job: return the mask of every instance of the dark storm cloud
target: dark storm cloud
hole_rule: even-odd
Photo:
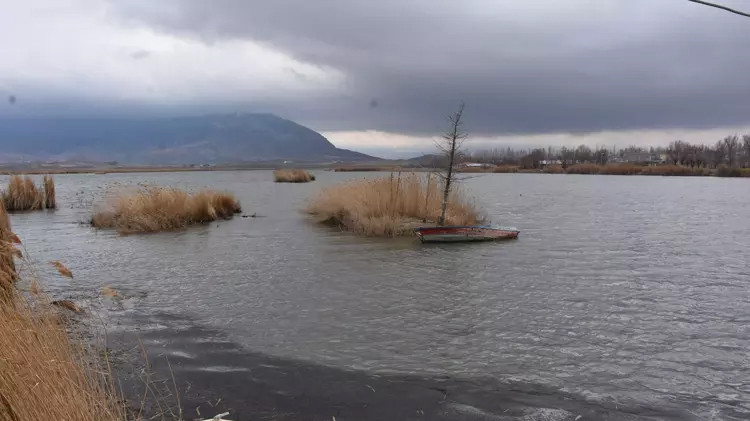
[[[129,0],[112,3],[114,13],[126,21],[215,43],[225,39],[252,39],[304,61],[337,69],[346,75],[345,93],[329,98],[301,98],[268,104],[275,111],[327,130],[379,129],[406,132],[434,131],[443,116],[461,100],[467,103],[467,123],[475,133],[587,131],[618,129],[711,127],[750,123],[750,20],[682,0],[465,1],[325,0],[318,1],[170,0]],[[743,2],[727,0],[725,4],[741,7]]]

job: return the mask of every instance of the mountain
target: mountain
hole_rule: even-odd
[[[361,153],[337,148],[319,133],[296,123],[271,114],[244,114],[198,116],[194,117],[124,119],[108,118],[28,118],[0,119],[0,161],[37,160],[58,160],[118,161],[122,163],[141,164],[239,163],[257,161],[288,160],[316,162],[339,161],[371,161],[379,159]]]

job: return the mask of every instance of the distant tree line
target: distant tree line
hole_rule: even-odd
[[[567,167],[574,164],[587,163],[603,165],[620,162],[638,162],[663,163],[693,167],[713,169],[723,165],[732,168],[750,168],[750,135],[745,135],[741,138],[737,135],[731,135],[720,140],[713,145],[693,144],[680,140],[673,141],[667,147],[646,147],[630,146],[622,149],[601,147],[592,148],[583,144],[573,148],[564,146],[557,148],[553,147],[528,149],[498,148],[470,152],[461,157],[461,162],[472,162],[499,165],[515,165],[525,169],[538,169],[551,162]],[[645,160],[642,156],[649,156]]]

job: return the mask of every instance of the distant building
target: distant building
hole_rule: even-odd
[[[469,168],[494,168],[495,166],[494,164],[480,163],[466,162],[467,163],[462,163],[458,166],[460,167]]]
[[[541,162],[540,160],[540,165],[543,167],[550,165],[562,165],[562,161],[560,160],[542,160]]]

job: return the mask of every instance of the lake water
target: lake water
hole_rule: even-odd
[[[422,245],[413,238],[392,240],[360,238],[311,223],[301,210],[316,190],[348,179],[378,176],[371,173],[314,172],[319,180],[309,184],[275,184],[269,171],[56,175],[59,210],[14,215],[11,220],[29,255],[38,262],[47,287],[56,296],[76,299],[111,318],[116,313],[121,327],[143,315],[165,314],[219,334],[246,351],[328,367],[368,373],[481,379],[490,378],[512,389],[518,384],[556,393],[580,404],[607,407],[615,420],[617,411],[646,419],[750,419],[750,267],[747,256],[750,249],[750,181],[740,179],[504,174],[490,174],[465,180],[463,187],[493,222],[516,226],[522,231],[518,241],[477,244]],[[244,214],[258,214],[258,218],[236,218],[175,233],[123,236],[93,230],[84,223],[107,190],[141,183],[189,188],[211,187],[233,191],[242,202]],[[95,298],[105,284],[118,290],[126,298],[116,309]],[[73,281],[56,276],[48,260],[62,260],[76,274]],[[243,367],[221,365],[213,371],[241,372]],[[199,361],[193,363],[194,369],[213,369]],[[167,323],[159,329],[180,329]]]

